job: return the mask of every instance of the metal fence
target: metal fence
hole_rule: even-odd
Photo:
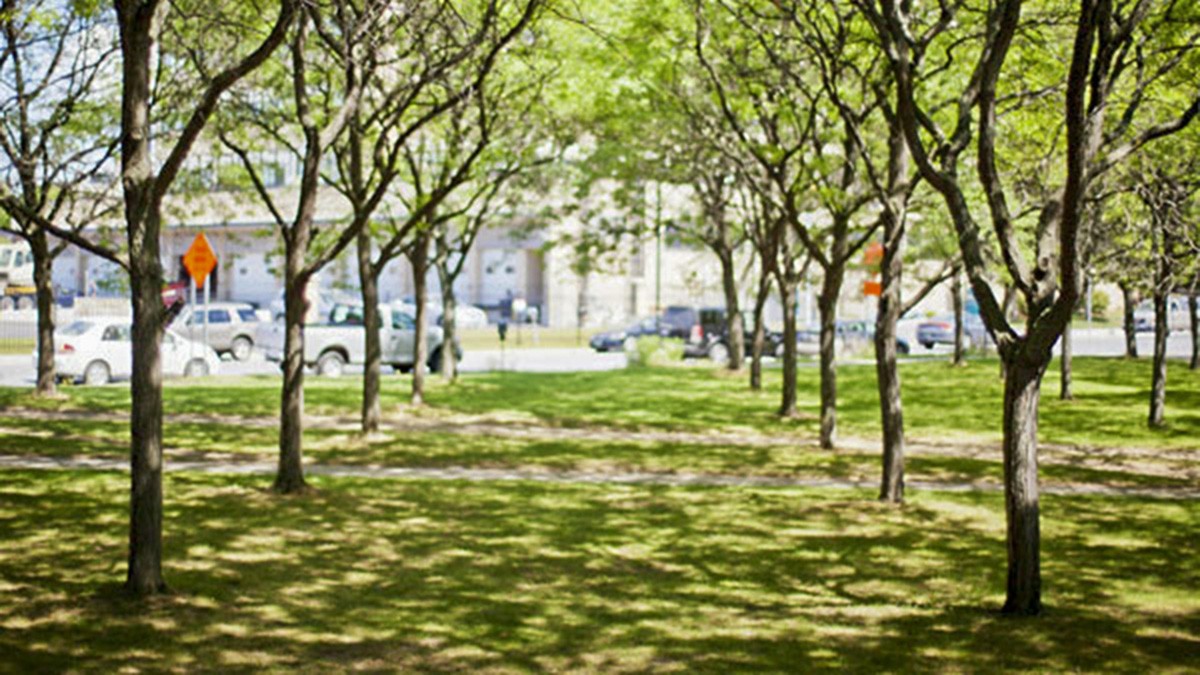
[[[0,312],[0,355],[12,355],[31,354],[35,349],[37,333],[37,312],[33,309],[7,309]],[[131,311],[129,300],[121,298],[108,298],[82,297],[77,299],[71,308],[55,307],[55,326],[62,327],[79,318],[90,316],[117,315],[130,315]]]

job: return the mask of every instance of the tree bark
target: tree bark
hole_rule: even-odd
[[[1006,371],[1004,401],[1004,433],[1003,446],[1008,555],[1007,593],[1003,613],[1030,615],[1041,613],[1039,496],[1037,455],[1038,439],[1038,408],[1042,378],[1048,358],[1028,359],[1019,352],[1005,363]]]
[[[1073,400],[1072,379],[1073,335],[1072,327],[1069,322],[1063,330],[1061,338],[1060,375],[1060,400]]]
[[[56,347],[54,338],[55,324],[55,303],[52,270],[53,258],[46,233],[39,228],[33,231],[28,239],[33,257],[37,312],[37,380],[35,395],[41,397],[51,397],[57,393],[56,385],[55,354]]]
[[[285,284],[285,340],[284,344],[278,467],[272,490],[284,494],[299,493],[308,489],[303,472],[302,447],[304,404],[304,323],[308,309],[307,292],[309,277],[303,273],[303,252],[307,247],[289,245],[286,253]]]
[[[779,415],[783,417],[794,417],[798,415],[797,402],[797,337],[794,294],[796,283],[780,276],[778,280],[778,284],[783,312],[783,335],[784,347],[783,370],[783,382]]]
[[[836,443],[837,435],[836,403],[837,399],[836,346],[837,303],[842,281],[843,270],[831,266],[825,270],[821,293],[818,299],[820,318],[820,447],[824,449],[832,449]]]
[[[457,359],[454,348],[457,334],[457,323],[456,319],[457,299],[453,286],[455,280],[445,265],[439,262],[438,269],[439,277],[442,293],[443,308],[442,315],[442,328],[443,334],[441,358],[441,374],[444,380],[449,383],[456,382],[458,374]]]
[[[1136,324],[1134,315],[1136,302],[1136,297],[1130,284],[1126,283],[1120,283],[1123,300],[1123,328],[1125,343],[1125,357],[1133,359],[1138,358],[1138,351],[1136,339]]]
[[[731,250],[725,249],[719,255],[722,274],[722,281],[725,303],[727,327],[727,334],[729,338],[729,353],[728,368],[733,371],[740,371],[744,366],[745,346],[744,324],[740,310],[734,258]]]
[[[875,329],[875,343],[877,382],[880,403],[883,450],[880,500],[893,503],[902,503],[904,489],[905,443],[901,386],[897,363],[897,325],[903,311],[902,298],[903,262],[906,247],[905,214],[908,187],[909,155],[902,131],[896,123],[889,127],[888,208],[882,213],[883,253],[880,269],[880,288]]]
[[[962,366],[966,365],[965,352],[964,300],[963,295],[962,273],[960,269],[956,269],[952,281],[952,293],[954,320],[954,335],[953,366]]]
[[[1167,292],[1163,284],[1156,284],[1154,295],[1154,308],[1155,316],[1152,382],[1148,420],[1150,427],[1162,427],[1165,422],[1165,403],[1167,368],[1167,340],[1170,331]]]
[[[764,314],[765,306],[770,294],[770,279],[765,273],[759,283],[755,299],[753,314],[754,326],[751,361],[750,388],[755,391],[760,391],[762,387],[762,359],[765,346],[765,333]]]
[[[159,26],[158,7],[155,3],[118,4],[122,61],[121,169],[129,251],[131,294],[133,309],[131,399],[131,500],[130,542],[126,589],[139,597],[166,591],[161,565],[162,537],[162,404],[161,349],[163,310],[161,293],[163,274],[160,259],[161,204],[154,197],[154,167],[150,147],[151,60]]]
[[[411,403],[415,406],[423,405],[425,394],[426,364],[428,356],[426,313],[426,276],[428,271],[429,237],[427,230],[423,230],[417,233],[409,256],[414,280],[415,323],[414,348]]]
[[[361,416],[361,430],[363,434],[377,433],[380,427],[382,413],[380,404],[382,359],[381,336],[381,323],[379,313],[378,275],[375,266],[372,262],[372,245],[370,231],[364,227],[357,236],[357,255],[360,283],[360,291],[363,304],[364,342],[364,362]]]

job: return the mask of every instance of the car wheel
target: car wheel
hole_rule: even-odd
[[[103,361],[93,361],[87,367],[84,372],[83,379],[84,384],[91,385],[103,385],[108,383],[111,379],[111,371],[109,365]]]
[[[724,364],[728,362],[730,355],[729,348],[723,343],[719,342],[714,344],[708,349],[707,354],[709,359],[718,364]]]
[[[317,371],[318,375],[326,377],[339,377],[344,374],[345,360],[339,352],[326,352],[319,357],[317,364]]]
[[[393,369],[397,374],[407,374],[412,372],[412,364],[407,364],[395,363],[391,365]]]
[[[16,304],[16,308],[22,310],[26,310],[34,308],[34,299],[30,297],[25,296],[17,299]]]
[[[15,305],[14,299],[10,297],[0,297],[0,310],[5,310],[5,311],[14,309]]]
[[[441,368],[443,355],[441,348],[437,348],[433,352],[428,360],[427,364],[430,372],[435,373],[440,372]]]
[[[934,346],[934,343],[930,342],[923,342],[922,345],[926,350],[932,350]]]
[[[908,342],[897,340],[897,352],[902,355],[906,355],[910,354],[910,348]]]
[[[206,377],[209,373],[209,366],[203,359],[194,359],[188,362],[184,370],[184,377]]]
[[[233,340],[231,347],[231,353],[234,359],[238,361],[246,361],[251,355],[253,347],[253,343],[248,337],[240,336]]]

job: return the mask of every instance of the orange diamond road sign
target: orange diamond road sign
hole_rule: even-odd
[[[183,264],[195,283],[197,288],[202,288],[207,278],[217,265],[217,258],[207,239],[203,233],[199,233],[183,257]]]

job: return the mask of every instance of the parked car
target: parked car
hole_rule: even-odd
[[[1186,296],[1172,294],[1167,297],[1168,332],[1190,330],[1190,321],[1188,315],[1188,302]],[[1153,332],[1155,325],[1155,312],[1153,299],[1149,299],[1139,303],[1134,312],[1135,332]]]
[[[726,310],[722,307],[701,308],[697,314],[697,324],[691,329],[684,351],[684,358],[708,358],[719,363],[727,362],[730,355],[730,343]],[[767,329],[765,336],[764,355],[774,355],[782,342],[782,335]],[[741,316],[744,340],[744,354],[749,357],[753,351],[752,335],[745,312]]]
[[[334,377],[342,375],[347,364],[363,364],[365,357],[365,335],[362,305],[338,303],[334,305],[323,322],[305,325],[305,365],[315,368],[319,375]],[[415,319],[411,314],[395,306],[383,304],[378,307],[382,323],[380,335],[383,361],[399,372],[408,372],[412,369],[415,349]],[[281,361],[284,347],[284,326],[281,320],[261,328],[257,337],[267,360]],[[427,329],[427,364],[430,370],[438,370],[441,366],[443,343],[443,329],[430,325]],[[462,348],[456,342],[454,346],[456,358],[462,358]]]
[[[115,379],[127,379],[132,372],[131,320],[127,317],[101,317],[97,316],[75,321],[56,332],[55,366],[59,378],[91,385],[103,385]],[[220,359],[216,352],[208,346],[187,339],[169,328],[163,333],[161,356],[163,374],[188,377],[203,376],[218,373]],[[35,350],[33,357],[36,365],[38,356]]]
[[[207,304],[207,309],[202,305],[186,306],[172,324],[176,331],[194,341],[205,341],[207,330],[207,344],[220,354],[231,354],[233,358],[239,361],[246,361],[251,355],[260,323],[260,317],[251,305],[243,303],[220,303]]]
[[[953,345],[955,340],[955,321],[953,315],[938,317],[934,319],[920,323],[917,328],[917,342],[927,349],[931,349],[937,344]],[[980,348],[990,343],[991,339],[981,318],[976,314],[965,312],[963,316],[964,339],[969,347]]]
[[[655,317],[644,317],[622,330],[609,331],[596,334],[589,341],[590,347],[598,352],[617,351],[629,348],[638,337],[659,335],[659,329],[660,321]]]
[[[810,328],[797,329],[797,356],[818,356],[820,352],[820,328]],[[840,335],[835,335],[834,344],[835,355],[845,352],[846,346],[844,338]],[[784,353],[784,344],[782,338],[776,348],[776,358],[782,358]]]
[[[846,348],[856,350],[870,347],[873,348],[876,326],[874,321],[858,320],[837,321],[837,334],[843,341]],[[911,353],[911,347],[906,339],[896,337],[896,349],[899,354],[905,355]]]
[[[688,340],[692,338],[694,332],[699,324],[699,314],[695,308],[684,306],[668,306],[663,312],[660,324],[664,331],[664,337],[678,338]]]

